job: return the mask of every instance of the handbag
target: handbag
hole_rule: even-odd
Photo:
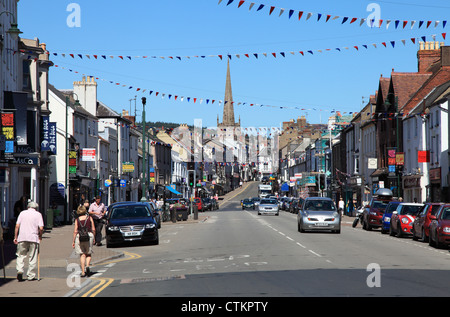
[[[79,241],[81,242],[85,242],[90,240],[89,233],[89,231],[86,225],[88,220],[89,220],[89,216],[87,216],[83,225],[79,219],[77,219],[78,223],[78,227]]]

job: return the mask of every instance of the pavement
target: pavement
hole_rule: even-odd
[[[79,256],[77,256],[72,248],[72,244],[74,225],[64,225],[45,230],[40,246],[39,267],[39,279],[31,281],[18,281],[16,268],[16,245],[11,241],[4,241],[3,248],[0,247],[2,261],[0,264],[0,297],[69,297],[76,296],[77,293],[91,283],[96,281],[94,276],[78,279],[79,283],[75,286],[73,286],[75,280],[74,264],[79,264]],[[105,262],[123,258],[128,255],[119,249],[111,249],[106,247],[106,242],[101,246],[94,246],[91,263],[91,270],[95,272],[95,266]],[[219,206],[230,200],[244,190],[251,183],[246,183],[242,188],[238,188],[219,198]],[[206,221],[208,217],[202,213],[198,213],[198,219],[194,220],[193,215],[189,216],[187,221],[183,221],[183,224],[193,224]],[[177,224],[171,221],[161,223],[161,231],[164,227]],[[24,277],[26,279],[26,271],[28,267],[26,262],[25,268]]]

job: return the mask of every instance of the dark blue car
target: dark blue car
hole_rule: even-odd
[[[383,215],[382,220],[381,233],[384,234],[388,233],[390,228],[392,213],[392,212],[396,210],[398,205],[400,204],[400,201],[392,201],[388,203],[388,204]]]
[[[154,219],[152,211],[147,203],[135,202],[121,202],[119,203],[115,203],[109,206],[107,215],[106,232],[106,241],[107,247],[111,247],[112,245],[135,241],[139,242],[155,244],[159,244],[159,237],[157,221]]]

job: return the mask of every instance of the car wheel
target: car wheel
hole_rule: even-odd
[[[420,241],[424,242],[428,242],[428,237],[426,235],[425,230],[422,226],[422,236]]]
[[[396,235],[395,234],[393,230],[392,223],[389,230],[389,235],[392,236]]]
[[[418,240],[418,236],[416,236],[414,228],[414,225],[412,228],[412,240],[417,241]]]
[[[432,236],[432,232],[430,229],[429,234],[429,242],[428,240],[429,246],[435,247],[434,246],[434,242]]]
[[[156,240],[152,241],[151,244],[154,245],[159,245],[159,232],[157,232],[157,235]]]
[[[399,239],[400,238],[403,236],[401,228],[401,226],[402,225],[398,224],[396,235]]]

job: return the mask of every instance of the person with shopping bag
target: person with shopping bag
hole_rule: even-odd
[[[90,264],[93,252],[92,248],[96,229],[92,217],[87,213],[87,209],[84,205],[80,205],[77,210],[77,214],[78,216],[75,222],[73,237],[72,248],[74,248],[76,254],[80,256],[81,273],[81,277],[85,277],[90,275]]]

